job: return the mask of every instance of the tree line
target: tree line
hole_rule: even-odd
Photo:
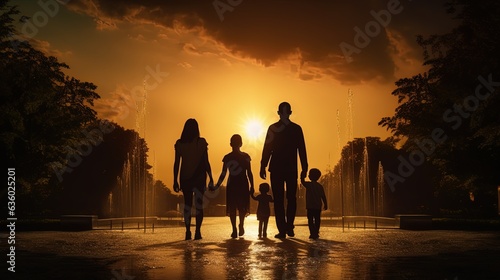
[[[500,185],[500,112],[500,68],[500,39],[498,35],[500,31],[500,2],[492,0],[450,0],[445,6],[448,14],[456,20],[457,25],[450,32],[427,37],[417,36],[416,40],[423,52],[424,64],[428,70],[413,76],[399,79],[395,84],[397,88],[391,93],[399,100],[394,115],[382,118],[378,124],[394,134],[385,141],[367,136],[370,166],[375,167],[379,161],[383,165],[386,195],[385,216],[400,213],[427,213],[437,215],[456,215],[478,217],[496,216],[498,212],[498,197],[497,189]],[[360,172],[363,166],[363,139],[352,139],[342,150],[341,160],[327,173],[325,182],[331,186],[334,211],[339,215],[341,202],[341,186],[348,193],[343,195],[348,204],[353,197],[361,197]],[[361,202],[354,201],[344,210],[352,214],[363,210],[358,208]],[[376,168],[370,168],[371,186],[377,186]]]
[[[498,35],[500,30],[500,2],[492,0],[473,1],[469,0],[451,0],[446,5],[447,12],[457,21],[457,26],[449,33],[430,36],[426,38],[418,35],[417,40],[423,51],[424,65],[428,67],[427,71],[411,77],[399,79],[396,83],[397,88],[391,94],[398,98],[399,104],[393,116],[383,118],[379,124],[392,132],[402,150],[415,157],[425,157],[425,163],[430,165],[435,171],[432,181],[434,196],[440,199],[441,207],[455,210],[459,213],[464,211],[469,203],[474,205],[476,215],[495,215],[497,207],[497,188],[500,184],[500,141],[498,141],[500,134],[500,98],[499,94],[500,78],[500,39]],[[396,173],[392,179],[401,181],[403,176]]]
[[[138,176],[153,189],[153,185],[158,188],[157,192],[166,199],[168,189],[160,182],[152,182],[151,166],[147,162],[147,144],[136,131],[125,129],[117,124],[99,118],[93,107],[95,101],[100,98],[95,85],[64,74],[69,66],[35,48],[19,34],[15,27],[16,22],[25,20],[17,8],[2,0],[0,6],[0,150],[3,168],[16,167],[16,199],[21,207],[16,211],[20,216],[51,216],[63,214],[93,214],[106,215],[109,211],[105,206],[123,171],[124,163],[136,149],[136,156],[142,164],[143,173]]]
[[[369,174],[369,186],[380,186],[377,175],[379,162],[383,167],[386,204],[384,215],[390,215],[400,212],[429,212],[437,214],[455,213],[464,215],[491,216],[497,213],[497,188],[500,184],[500,98],[499,94],[500,78],[499,64],[500,58],[500,2],[492,0],[451,0],[446,6],[448,13],[456,19],[458,25],[449,33],[417,38],[428,70],[413,76],[399,79],[393,92],[399,103],[393,115],[381,119],[379,125],[388,129],[394,136],[382,141],[378,138],[354,139],[343,148],[341,161],[323,177],[325,184],[331,185],[331,199],[341,199],[337,194],[342,186],[351,186],[351,196],[366,197],[368,192],[360,188],[360,172],[365,161],[363,157],[364,147],[368,148]],[[176,208],[179,199],[162,182],[154,181],[147,160],[148,144],[133,130],[128,130],[115,123],[100,119],[92,106],[99,97],[95,85],[63,74],[69,66],[36,49],[26,41],[22,41],[15,27],[15,21],[24,20],[15,6],[10,6],[6,0],[0,0],[0,151],[4,168],[17,167],[17,198],[25,215],[51,215],[80,212],[112,215],[108,203],[126,200],[109,196],[119,183],[125,166],[133,154],[142,165],[138,180],[147,184],[155,200],[165,200],[161,207],[148,210],[157,215]],[[372,201],[364,202],[362,209],[355,201],[351,209],[352,213],[371,211],[376,212],[377,199],[372,188]],[[340,213],[339,202],[334,204],[333,211]]]

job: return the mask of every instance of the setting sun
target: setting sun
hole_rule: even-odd
[[[265,133],[264,128],[264,126],[260,120],[256,119],[251,119],[246,122],[244,126],[246,135],[247,138],[252,141],[258,140]]]

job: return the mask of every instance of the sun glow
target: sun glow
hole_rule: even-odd
[[[261,121],[255,118],[246,121],[245,125],[244,125],[246,136],[249,140],[254,141],[258,140],[262,137],[265,132],[264,130],[264,126]]]

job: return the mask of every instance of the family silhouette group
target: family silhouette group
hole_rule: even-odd
[[[258,238],[267,238],[267,228],[271,210],[270,203],[274,203],[274,213],[278,232],[275,237],[283,240],[286,236],[294,237],[294,222],[297,208],[298,168],[298,158],[300,158],[301,169],[300,178],[302,184],[306,189],[306,204],[308,223],[311,239],[319,239],[320,219],[322,208],[327,211],[327,202],[323,187],[318,181],[322,173],[316,168],[309,170],[309,176],[310,181],[306,181],[308,166],[305,142],[302,128],[290,120],[291,106],[288,102],[282,102],[278,107],[279,121],[269,126],[263,147],[260,170],[260,177],[266,181],[267,175],[266,167],[270,174],[270,183],[263,183],[259,185],[259,195],[255,195],[253,174],[251,169],[250,156],[241,150],[243,142],[242,137],[236,134],[231,137],[230,144],[232,151],[223,157],[223,166],[218,181],[214,184],[211,167],[208,158],[208,142],[200,136],[198,124],[195,119],[188,119],[185,124],[180,137],[175,143],[174,180],[174,192],[183,192],[184,204],[183,215],[186,229],[185,240],[192,240],[191,225],[191,216],[194,201],[196,223],[194,239],[202,239],[201,228],[203,217],[203,196],[207,187],[206,180],[209,176],[208,190],[214,191],[220,187],[227,175],[226,198],[226,213],[230,218],[232,229],[231,237],[236,238],[245,234],[244,223],[245,218],[250,212],[250,198],[258,201],[257,216],[259,221]],[[237,212],[239,217],[238,228],[236,224]],[[268,193],[272,190],[272,196]]]

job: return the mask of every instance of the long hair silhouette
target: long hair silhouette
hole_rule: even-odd
[[[184,143],[192,142],[195,139],[200,137],[200,133],[198,124],[196,120],[192,118],[189,118],[185,123],[183,130],[181,134],[180,141]]]

